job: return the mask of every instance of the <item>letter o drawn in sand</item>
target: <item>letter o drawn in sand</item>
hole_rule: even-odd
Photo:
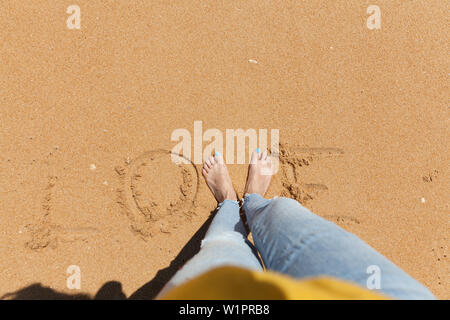
[[[118,202],[122,207],[130,220],[133,233],[144,239],[162,233],[170,233],[190,218],[194,213],[199,184],[199,175],[196,167],[190,160],[188,164],[176,164],[171,160],[172,152],[165,150],[159,149],[146,152],[135,159],[126,161],[124,166],[116,167],[116,171],[119,175],[123,183],[123,187],[119,190],[119,197]]]

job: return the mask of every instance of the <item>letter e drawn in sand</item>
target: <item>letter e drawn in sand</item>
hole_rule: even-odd
[[[328,148],[321,147],[317,148],[305,147],[292,147],[285,143],[280,143],[279,158],[280,162],[282,190],[281,196],[289,197],[294,199],[305,205],[310,201],[314,199],[320,194],[328,191],[328,187],[324,184],[318,183],[310,183],[301,181],[300,172],[307,169],[312,163],[320,159],[331,158],[340,158],[345,152],[339,148]]]

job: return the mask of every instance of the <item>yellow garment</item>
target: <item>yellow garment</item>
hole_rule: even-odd
[[[370,291],[342,281],[328,277],[313,278],[306,280],[296,280],[287,276],[271,272],[258,272],[236,267],[221,267],[205,273],[179,286],[172,289],[161,298],[165,300],[191,299],[208,300],[230,300],[234,299],[241,300],[261,300],[268,299],[277,300],[292,299],[296,300],[307,299],[315,300],[320,299],[387,299]]]

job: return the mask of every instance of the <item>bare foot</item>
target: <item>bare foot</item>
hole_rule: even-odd
[[[244,195],[256,193],[262,196],[266,193],[270,183],[273,172],[273,164],[270,156],[267,155],[267,151],[260,153],[258,149],[252,153],[251,160],[249,166],[247,179],[246,184],[244,191]]]
[[[218,203],[220,203],[227,199],[236,201],[237,199],[236,193],[234,189],[226,166],[220,153],[216,152],[214,156],[207,159],[204,164],[202,171],[202,173],[205,179],[206,183],[213,194]]]

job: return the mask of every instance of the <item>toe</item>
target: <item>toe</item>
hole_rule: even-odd
[[[206,168],[205,167],[202,169],[202,173],[205,177],[206,176],[208,172]]]
[[[267,150],[266,150],[262,153],[261,158],[261,160],[266,160],[267,158]]]
[[[211,161],[210,163],[210,158],[209,158],[205,161],[205,165],[207,168],[211,168],[212,166]]]
[[[223,158],[220,152],[215,152],[214,158],[217,163],[222,164],[224,163]]]
[[[257,151],[254,151],[251,156],[250,164],[256,164],[259,156]]]
[[[209,159],[211,164],[214,165],[216,162],[214,157],[210,157]]]
[[[258,160],[262,160],[262,159],[264,152],[259,152],[258,155]]]

